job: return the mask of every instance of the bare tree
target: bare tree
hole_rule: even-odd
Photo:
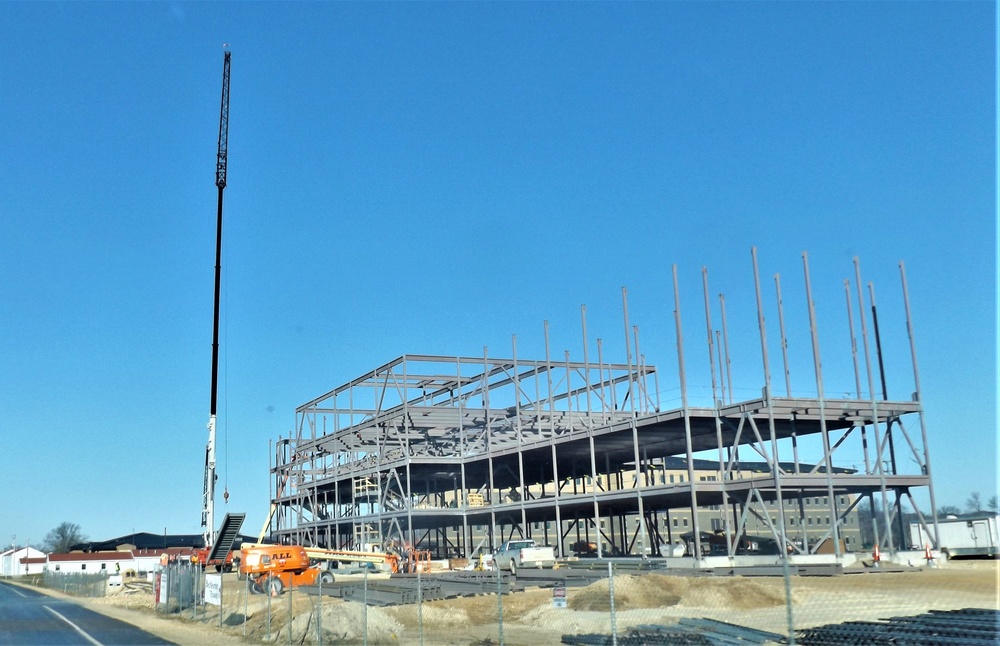
[[[978,512],[982,511],[982,505],[980,496],[980,492],[972,492],[970,496],[966,502],[966,506],[969,512]]]
[[[76,544],[87,540],[87,536],[82,533],[79,524],[68,522],[63,522],[47,534],[43,544],[44,551],[48,553],[63,553],[68,551],[70,547]]]
[[[951,515],[958,515],[961,513],[961,509],[954,505],[946,505],[940,507],[937,512],[939,517],[945,517]]]
[[[987,504],[987,509],[995,513],[998,512],[998,496],[994,494],[989,500]]]

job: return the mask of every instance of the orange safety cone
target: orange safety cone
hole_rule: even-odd
[[[878,567],[880,560],[880,550],[878,544],[875,544],[872,555],[874,567]]]
[[[924,556],[926,561],[929,563],[933,560],[931,549],[929,543],[925,543]]]

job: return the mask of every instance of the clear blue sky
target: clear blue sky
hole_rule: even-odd
[[[220,396],[219,483],[232,493],[229,509],[248,512],[247,531],[255,534],[268,508],[267,442],[292,431],[296,406],[403,353],[509,356],[514,333],[520,357],[543,356],[543,321],[550,320],[553,351],[582,359],[579,306],[587,303],[589,337],[602,337],[610,359],[624,360],[620,289],[628,285],[631,322],[640,326],[643,351],[659,369],[663,402],[678,398],[670,266],[679,266],[691,402],[709,400],[700,271],[707,265],[713,293],[726,292],[737,394],[753,398],[763,386],[749,248],[760,250],[773,372],[781,380],[773,276],[781,273],[796,394],[815,392],[800,254],[808,250],[827,394],[854,391],[843,282],[856,254],[877,291],[891,398],[908,399],[913,386],[897,262],[906,263],[938,503],[962,506],[972,490],[988,498],[997,488],[996,333],[996,22],[993,2],[896,3],[72,3],[0,2],[0,226],[0,542],[38,540],[67,519],[97,540],[135,531],[198,533],[209,396],[216,197],[214,179],[224,41],[233,49]]]

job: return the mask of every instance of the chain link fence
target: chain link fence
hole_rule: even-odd
[[[45,587],[75,596],[88,597],[104,597],[107,593],[109,576],[105,573],[74,573],[52,572],[47,570],[43,573],[42,582]]]
[[[663,581],[652,582],[655,572],[636,563],[594,562],[584,569],[524,571],[515,576],[501,570],[382,576],[363,571],[339,578],[334,584],[309,586],[286,585],[280,593],[261,594],[262,586],[248,586],[233,575],[225,576],[229,591],[219,595],[220,605],[207,604],[191,615],[258,642],[296,644],[527,644],[569,643],[592,644],[651,643],[667,634],[717,631],[769,640],[781,640],[781,635],[708,620],[680,628],[654,623],[662,618],[660,611],[679,600],[678,594],[658,590]]]
[[[180,562],[158,567],[154,572],[154,596],[157,610],[166,613],[180,613],[191,610],[192,616],[203,604],[204,574],[203,569],[198,565],[187,562]]]
[[[206,630],[220,630],[248,641],[278,644],[407,644],[420,645],[573,644],[584,646],[691,643],[841,643],[850,637],[856,643],[876,643],[897,626],[934,635],[936,623],[970,626],[970,644],[997,644],[998,606],[994,590],[986,586],[998,572],[996,561],[948,564],[922,560],[923,554],[900,554],[895,561],[859,563],[847,568],[833,561],[809,563],[777,558],[766,564],[638,558],[584,559],[552,569],[507,571],[438,571],[391,576],[362,568],[337,572],[335,582],[299,587],[292,576],[279,591],[264,585],[250,586],[236,574],[210,574],[185,563],[159,569],[156,612],[202,623]]]

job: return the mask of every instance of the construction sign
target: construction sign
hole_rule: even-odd
[[[566,587],[555,587],[553,590],[552,608],[561,608],[565,609],[567,605]]]
[[[221,607],[222,603],[222,574],[205,574],[205,603]]]

